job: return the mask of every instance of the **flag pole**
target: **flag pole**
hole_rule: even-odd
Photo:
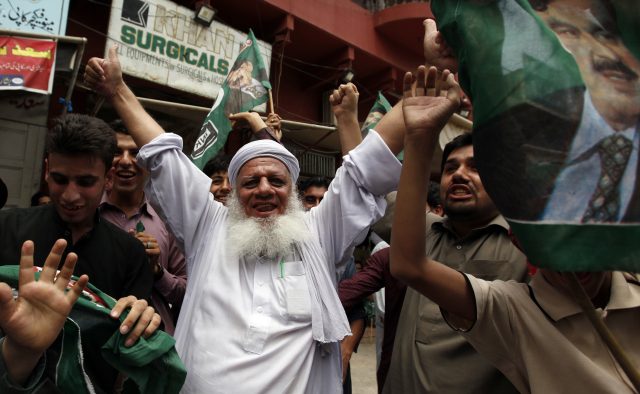
[[[271,113],[275,113],[275,109],[273,101],[272,90],[273,89],[268,89],[269,98],[270,112]]]
[[[597,315],[591,300],[575,275],[575,273],[571,273],[568,277],[568,282],[570,289],[574,296],[576,301],[580,306],[595,329],[614,357],[628,377],[635,389],[640,391],[640,374],[626,354],[613,334],[608,328],[600,316]]]

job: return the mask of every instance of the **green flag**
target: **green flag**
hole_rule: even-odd
[[[640,137],[640,70],[638,28],[640,10],[636,0],[553,0],[434,0],[431,5],[441,31],[459,60],[459,80],[474,104],[474,156],[484,185],[501,213],[507,218],[531,261],[537,265],[563,271],[640,270],[640,182],[638,148]]]
[[[373,129],[379,122],[386,113],[391,110],[392,107],[388,101],[380,91],[379,91],[375,102],[368,114],[366,119],[361,130],[363,139],[368,134],[369,130]],[[403,161],[403,152],[400,152],[397,156],[398,160]]]
[[[205,120],[190,157],[201,170],[209,159],[217,154],[223,147],[232,128],[231,123],[228,118],[229,114],[247,111],[267,101],[268,97],[268,91],[271,87],[263,60],[260,54],[257,41],[251,29],[242,47],[239,54],[218,94],[217,98]]]
[[[388,101],[380,91],[379,91],[375,102],[368,114],[364,122],[362,129],[362,138],[366,137],[370,129],[374,128],[380,120],[392,107]]]

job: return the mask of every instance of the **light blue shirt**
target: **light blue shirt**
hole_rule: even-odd
[[[546,221],[557,221],[580,222],[587,208],[591,197],[595,190],[600,177],[601,169],[600,158],[596,148],[589,158],[569,164],[594,147],[604,138],[616,133],[606,122],[595,108],[588,93],[585,93],[585,102],[580,125],[572,143],[564,168],[556,179],[554,189],[545,209],[542,219]],[[633,127],[618,132],[633,142],[633,148],[619,187],[620,195],[620,209],[616,220],[620,221],[624,215],[630,202],[636,183],[639,143],[639,133],[636,131],[637,127]]]

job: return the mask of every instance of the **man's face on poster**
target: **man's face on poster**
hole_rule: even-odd
[[[601,116],[616,130],[623,130],[635,125],[640,115],[640,61],[626,48],[616,30],[615,21],[602,0],[555,0],[549,2],[547,9],[539,14],[542,18],[556,34],[563,45],[574,57],[593,102]]]
[[[384,115],[382,112],[374,111],[375,112],[370,112],[364,122],[363,127],[364,128],[366,128],[373,124],[375,124],[381,120]]]

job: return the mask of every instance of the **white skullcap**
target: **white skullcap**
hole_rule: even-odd
[[[237,177],[240,169],[246,162],[252,159],[260,157],[272,157],[282,162],[287,168],[291,176],[292,183],[295,184],[299,176],[300,168],[298,161],[295,156],[282,145],[272,140],[265,139],[253,141],[243,146],[232,158],[228,170],[228,175],[231,186],[235,186]]]

